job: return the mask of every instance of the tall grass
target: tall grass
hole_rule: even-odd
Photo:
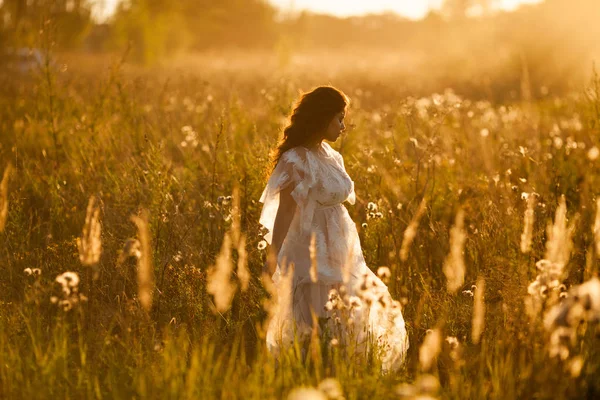
[[[0,286],[0,398],[283,398],[298,386],[326,387],[334,376],[347,399],[428,396],[444,398],[591,398],[600,395],[597,325],[589,321],[576,328],[567,357],[553,356],[551,341],[554,336],[543,324],[544,315],[568,298],[568,290],[598,273],[596,207],[600,184],[598,82],[592,82],[588,91],[560,97],[549,94],[534,103],[497,104],[464,98],[450,90],[418,98],[406,97],[393,79],[379,83],[348,73],[338,82],[334,73],[311,76],[249,70],[231,80],[213,71],[128,71],[119,64],[109,72],[99,69],[53,71],[47,65],[40,75],[17,79],[2,72],[0,79],[0,164],[15,167],[1,182],[0,205],[8,204],[5,228],[0,234],[3,273]],[[404,370],[381,376],[377,357],[358,362],[325,338],[313,338],[308,358],[298,342],[275,363],[264,346],[270,287],[260,276],[267,257],[258,223],[269,152],[298,90],[328,79],[347,93],[356,105],[349,111],[349,132],[333,146],[341,151],[357,192],[357,204],[347,208],[359,228],[365,259],[374,271],[388,266],[390,291],[402,304],[411,344]],[[545,262],[562,263],[556,286],[547,286],[535,314],[528,316],[532,282],[541,281]],[[92,244],[98,234],[102,245]]]

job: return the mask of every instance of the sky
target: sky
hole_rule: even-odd
[[[367,13],[379,13],[387,11],[391,11],[412,19],[418,19],[424,17],[429,10],[439,8],[443,0],[268,0],[274,5],[281,8],[285,11],[292,11],[309,10],[315,12],[326,13],[336,15],[341,17],[348,16],[359,15]],[[115,7],[119,0],[96,0],[95,14],[99,20],[104,20],[114,12]],[[538,3],[544,0],[494,0],[497,9],[509,10],[513,10],[522,4],[527,4]]]

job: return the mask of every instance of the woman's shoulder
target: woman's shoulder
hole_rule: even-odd
[[[305,147],[300,146],[296,146],[288,149],[281,154],[279,161],[285,164],[292,164],[300,167],[306,164],[310,151]]]
[[[306,147],[300,146],[296,146],[284,151],[281,155],[281,159],[286,162],[291,163],[304,163],[308,157],[309,151]]]
[[[326,151],[329,155],[333,157],[337,160],[341,162],[343,162],[343,157],[340,152],[339,152],[332,147],[329,143],[325,142],[323,142],[323,146]]]

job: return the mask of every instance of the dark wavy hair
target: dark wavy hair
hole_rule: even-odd
[[[297,100],[289,117],[289,123],[283,131],[283,137],[275,148],[271,153],[272,164],[271,169],[276,166],[282,154],[286,151],[297,146],[311,146],[316,144],[323,139],[322,134],[336,114],[346,109],[351,100],[341,91],[331,86],[320,86],[309,92],[305,93]]]

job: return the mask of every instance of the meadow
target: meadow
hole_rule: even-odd
[[[449,81],[450,71],[436,74],[373,63],[324,54],[314,58],[269,58],[235,56],[235,62],[200,57],[167,67],[142,68],[123,63],[120,57],[90,58],[70,54],[24,77],[0,71],[0,258],[0,398],[161,398],[347,398],[491,399],[600,398],[600,284],[597,280],[600,236],[597,195],[600,191],[600,81],[594,73],[585,85],[556,93],[545,87],[534,87],[521,75],[480,88],[457,68],[461,81]],[[324,338],[310,341],[310,357],[303,358],[298,344],[277,363],[266,352],[264,333],[271,297],[261,271],[267,256],[258,222],[261,209],[259,199],[269,173],[270,155],[298,93],[329,82],[351,97],[346,134],[332,146],[341,152],[357,193],[356,205],[346,205],[358,228],[365,258],[374,272],[384,265],[392,272],[388,284],[393,297],[401,302],[411,343],[404,369],[381,375],[377,356],[356,360]],[[210,283],[217,265],[227,277],[231,305],[217,307],[214,291],[226,290]],[[223,245],[226,236],[237,239]]]

